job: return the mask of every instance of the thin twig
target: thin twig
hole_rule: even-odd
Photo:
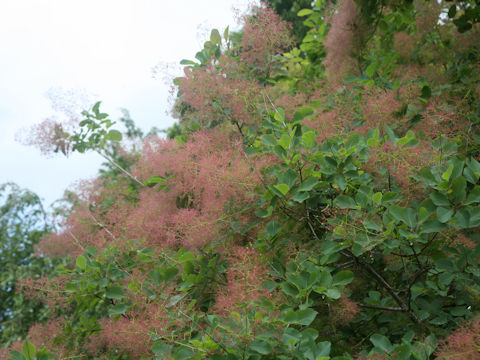
[[[394,307],[380,306],[364,304],[357,304],[361,307],[378,310],[391,311],[402,312],[406,312],[406,309],[404,309],[400,307]]]
[[[97,149],[97,153],[110,163],[113,165],[123,173],[138,184],[143,187],[147,186],[146,185],[135,177],[135,176],[118,164],[112,159],[107,155],[98,150]]]
[[[83,251],[85,251],[85,249],[81,244],[78,239],[71,231],[71,230],[68,229],[67,231],[71,237],[72,237],[75,242],[82,250]]]

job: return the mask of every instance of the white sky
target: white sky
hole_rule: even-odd
[[[205,29],[218,28],[221,32],[226,26],[235,27],[233,7],[242,10],[246,9],[248,1],[242,0],[52,0],[0,0],[0,183],[12,181],[37,193],[49,204],[62,196],[64,190],[74,181],[94,177],[102,160],[93,153],[71,155],[68,159],[60,155],[50,158],[42,157],[36,148],[23,146],[13,139],[19,130],[40,122],[54,113],[45,94],[51,88],[77,89],[94,94],[96,99],[103,101],[101,110],[111,114],[114,120],[120,115],[119,108],[126,108],[139,126],[146,131],[152,127],[167,128],[175,121],[166,114],[170,107],[167,101],[169,88],[160,78],[154,78],[152,70],[159,63],[178,63],[182,58],[192,59],[201,46],[205,35]]]

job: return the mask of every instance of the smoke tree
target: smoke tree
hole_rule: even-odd
[[[118,359],[479,359],[478,324],[480,288],[479,248],[480,204],[480,161],[478,129],[480,85],[477,6],[472,2],[379,2],[367,0],[318,1],[297,13],[309,30],[299,44],[294,44],[289,25],[268,6],[253,7],[242,19],[244,28],[238,33],[214,31],[194,60],[182,60],[186,73],[174,81],[178,91],[174,112],[180,121],[169,140],[148,136],[125,170],[82,185],[75,205],[59,231],[42,239],[37,252],[44,257],[73,259],[49,278],[24,280],[24,293],[48,306],[48,317],[30,328],[25,344],[11,347],[13,359],[33,358],[38,350],[37,358]],[[75,150],[103,150],[122,138],[96,104],[79,125],[81,130],[59,134]]]

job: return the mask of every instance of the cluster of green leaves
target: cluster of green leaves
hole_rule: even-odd
[[[392,344],[380,346],[385,334],[400,342],[407,329],[418,335],[441,336],[465,319],[469,319],[475,314],[477,298],[480,292],[476,260],[480,254],[478,245],[473,251],[455,243],[455,235],[460,231],[472,232],[480,225],[478,199],[480,169],[478,161],[472,158],[452,158],[435,168],[427,168],[417,176],[425,185],[425,200],[406,204],[401,191],[378,188],[371,175],[362,170],[362,164],[368,161],[369,147],[381,142],[395,141],[398,145],[412,143],[411,132],[403,138],[379,138],[379,131],[371,131],[366,138],[354,133],[345,139],[334,138],[317,145],[313,130],[303,128],[300,121],[305,116],[311,114],[311,109],[301,108],[290,122],[286,122],[282,111],[273,112],[264,126],[267,132],[256,145],[260,152],[271,152],[283,161],[268,170],[273,177],[262,199],[264,209],[256,211],[258,216],[266,218],[276,215],[277,219],[270,221],[259,244],[264,248],[277,249],[279,259],[284,246],[296,238],[300,240],[303,226],[314,239],[306,242],[311,246],[316,243],[322,250],[309,256],[309,261],[293,275],[291,265],[277,269],[287,280],[276,284],[289,296],[303,300],[303,305],[315,307],[326,300],[340,298],[342,287],[353,281],[353,274],[336,264],[346,263],[359,270],[352,285],[353,290],[351,297],[365,308],[361,316],[355,323],[359,328],[355,335],[360,338],[377,329],[369,328],[367,324],[382,313],[382,333],[374,336],[373,345],[387,353],[392,353]],[[400,358],[409,360],[415,346],[402,341]],[[339,216],[331,216],[326,222],[322,221],[322,212],[329,208],[339,212]],[[432,346],[421,358],[427,359],[433,351]],[[382,259],[389,255],[394,259],[391,264]],[[294,238],[285,235],[293,234]]]
[[[108,114],[100,112],[100,106],[101,102],[96,102],[92,108],[91,112],[85,110],[81,114],[86,118],[80,122],[80,130],[71,135],[71,139],[73,143],[72,151],[76,151],[83,153],[87,150],[96,150],[104,148],[108,140],[117,141],[122,141],[122,134],[118,130],[110,129],[115,123],[112,120],[108,119]]]
[[[12,350],[11,355],[13,360],[54,360],[55,358],[54,354],[50,353],[47,349],[39,349],[38,352],[34,345],[27,341],[23,344],[22,351],[23,352],[13,351]]]

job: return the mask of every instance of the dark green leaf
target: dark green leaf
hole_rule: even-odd
[[[296,111],[293,117],[293,120],[294,122],[303,120],[305,118],[313,114],[314,112],[312,108],[307,106],[303,107],[300,108],[300,109]]]
[[[446,223],[452,217],[454,213],[454,210],[452,209],[440,207],[438,207],[437,210],[437,215],[438,221],[442,223]]]
[[[310,196],[308,192],[297,192],[290,198],[293,200],[297,202],[301,203],[310,198]]]
[[[296,287],[289,283],[285,281],[280,284],[280,287],[284,293],[292,297],[296,297],[299,293],[298,289]]]
[[[455,178],[453,182],[452,183],[453,200],[455,204],[458,204],[465,200],[466,196],[466,179],[462,176],[458,176],[460,177]]]
[[[339,207],[341,209],[356,208],[357,206],[356,202],[350,197],[345,195],[339,195],[334,201],[335,206]]]
[[[353,281],[354,277],[354,275],[352,271],[348,270],[344,270],[337,273],[333,276],[333,282],[334,286],[343,286],[347,285]]]
[[[283,319],[285,322],[303,325],[307,326],[311,324],[317,316],[318,312],[310,308],[306,308],[306,309],[295,311],[291,310],[286,313]]]
[[[453,18],[456,16],[457,10],[456,6],[458,5],[454,4],[452,5],[451,5],[448,11],[448,17],[452,19]]]
[[[400,220],[406,224],[411,228],[415,228],[417,224],[416,215],[415,211],[411,208],[405,208],[398,206],[394,205],[389,208],[389,211],[396,220]]]
[[[393,347],[389,339],[382,335],[378,334],[373,334],[370,338],[370,340],[374,346],[381,350],[385,353],[389,354],[393,351]]]
[[[179,272],[178,268],[176,267],[169,267],[163,271],[164,280],[168,282],[169,281],[173,280],[177,275]]]
[[[301,183],[297,190],[298,191],[310,191],[319,183],[318,178],[312,177],[308,177]]]
[[[113,287],[107,287],[105,296],[110,299],[119,299],[125,297],[125,296],[121,287],[115,286],[111,286]]]
[[[153,345],[152,347],[152,351],[154,354],[158,354],[162,355],[167,353],[170,351],[171,347],[171,345],[166,344],[162,341],[161,340],[157,340]]]
[[[273,349],[272,350],[272,346],[268,343],[264,341],[260,340],[255,340],[257,341],[253,341],[250,345],[250,349],[251,349],[263,355],[267,355],[271,353]]]
[[[424,85],[422,88],[421,93],[421,98],[427,100],[431,97],[432,93],[432,92],[429,86],[428,85]]]
[[[261,137],[264,144],[268,145],[273,146],[277,145],[277,140],[274,136],[270,135],[264,135]]]
[[[279,222],[275,220],[273,220],[269,222],[266,227],[266,232],[269,237],[273,237],[274,236],[279,232],[280,228],[281,227]]]
[[[431,194],[430,197],[435,205],[437,206],[450,207],[450,203],[446,196],[444,194],[437,192]]]
[[[25,360],[25,359],[24,355],[17,351],[10,351],[10,355],[11,355],[13,360]]]
[[[128,304],[116,304],[108,309],[109,316],[116,315],[124,315],[130,305]]]
[[[438,232],[442,231],[446,226],[446,225],[442,223],[437,220],[431,220],[433,221],[424,222],[426,223],[422,224],[421,231],[422,232],[426,234]]]
[[[148,178],[148,179],[144,181],[145,186],[152,187],[156,185],[157,184],[162,184],[166,182],[166,179],[163,177],[159,175],[155,175]]]

